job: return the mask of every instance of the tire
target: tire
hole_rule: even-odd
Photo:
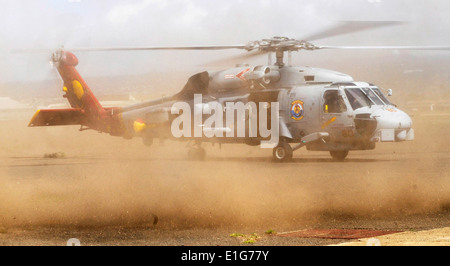
[[[145,137],[145,135],[142,139],[144,145],[148,147],[152,146],[153,142],[153,138],[149,137]]]
[[[330,155],[332,156],[333,160],[338,161],[344,161],[346,158],[349,152],[347,151],[330,151]]]
[[[273,149],[273,159],[277,162],[287,162],[292,160],[293,152],[292,148],[291,147],[288,143],[284,142],[283,142]]]
[[[189,148],[188,155],[189,159],[194,160],[204,160],[206,156],[206,151],[202,148],[191,148],[190,150]]]

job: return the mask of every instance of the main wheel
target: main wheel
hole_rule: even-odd
[[[188,155],[189,159],[196,160],[204,160],[206,156],[206,151],[202,148],[190,148],[188,152]]]
[[[344,161],[348,154],[348,151],[330,151],[330,154],[335,161]]]
[[[292,161],[293,151],[291,147],[288,143],[284,142],[280,142],[278,146],[273,149],[273,157],[275,161],[282,162]]]
[[[153,138],[144,136],[142,140],[143,140],[143,144],[148,147],[150,147],[153,143]]]

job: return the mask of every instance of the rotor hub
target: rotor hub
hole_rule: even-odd
[[[311,50],[309,51],[320,49],[320,47],[313,44],[307,41],[293,39],[286,37],[276,36],[270,39],[264,39],[262,40],[249,42],[244,48],[248,51],[258,50],[260,52],[272,53],[272,52],[276,54],[276,61],[275,65],[281,67],[285,66],[283,61],[284,57],[284,52],[288,51],[289,52],[303,50]]]
[[[274,37],[270,39],[265,39],[258,41],[253,41],[248,43],[244,48],[248,51],[256,50],[257,49],[264,52],[290,51],[309,50],[313,50],[320,49],[320,47],[313,44],[307,41],[301,40],[292,39],[285,37]]]

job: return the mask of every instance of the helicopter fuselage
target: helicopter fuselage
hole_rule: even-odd
[[[274,159],[281,161],[290,160],[293,151],[305,146],[308,150],[329,151],[335,159],[344,159],[350,150],[365,150],[374,149],[376,142],[395,142],[415,139],[411,118],[388,100],[377,86],[364,82],[354,82],[352,77],[335,71],[306,67],[251,66],[243,65],[217,72],[202,72],[191,77],[179,93],[170,97],[123,107],[103,108],[75,68],[79,60],[71,52],[61,51],[54,54],[53,59],[64,82],[63,91],[73,109],[39,110],[32,119],[28,126],[81,125],[81,130],[91,129],[126,138],[141,137],[146,145],[151,145],[154,138],[185,140],[194,140],[202,154],[201,142],[228,143],[244,143],[252,146],[266,144],[265,148],[273,148]]]
[[[304,146],[309,150],[322,151],[337,151],[366,150],[375,149],[375,142],[394,142],[412,140],[414,136],[411,118],[388,100],[377,86],[364,82],[354,82],[350,76],[336,72],[322,69],[304,68],[299,67],[276,69],[280,74],[276,81],[265,81],[260,77],[254,80],[247,80],[251,74],[250,68],[246,66],[217,72],[212,75],[208,73],[209,83],[207,87],[195,89],[196,94],[201,96],[201,103],[205,106],[220,105],[223,116],[220,120],[224,122],[213,129],[209,127],[202,130],[215,130],[222,133],[234,131],[234,134],[224,134],[209,136],[195,136],[191,133],[188,137],[203,142],[228,143],[245,143],[251,145],[257,145],[267,138],[262,137],[258,134],[254,136],[249,135],[250,121],[249,114],[245,114],[245,122],[246,136],[238,136],[237,131],[239,127],[235,117],[232,125],[227,123],[228,113],[226,109],[227,103],[241,103],[250,109],[249,103],[254,103],[256,107],[263,103],[269,106],[273,103],[278,103],[279,133],[279,141]],[[142,131],[138,134],[144,138],[170,137],[169,124],[176,117],[168,112],[177,101],[173,98],[168,101],[163,101],[157,105],[151,104],[146,112],[139,108],[129,113],[125,108],[122,117],[129,122],[128,130],[135,128],[135,120],[144,123],[141,113],[152,113],[148,119],[154,122],[152,128],[158,128],[154,121],[163,121],[167,122],[165,131],[151,129]],[[202,114],[201,127],[206,120],[219,114],[209,112]],[[199,105],[192,98],[185,102],[189,104],[193,115],[195,107]],[[270,116],[274,110],[263,110],[259,109],[258,112],[267,112],[266,118]],[[166,112],[152,112],[155,108],[161,110],[166,107]],[[266,128],[272,128],[271,122],[268,118]],[[194,80],[200,76],[192,76]],[[206,75],[204,72],[197,75]],[[195,124],[190,124],[193,129]]]

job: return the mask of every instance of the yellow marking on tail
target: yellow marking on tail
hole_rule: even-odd
[[[84,94],[84,90],[83,87],[79,81],[75,80],[73,80],[72,83],[73,89],[75,94],[80,101],[83,96]]]
[[[133,130],[134,128],[135,133],[140,133],[146,128],[146,124],[143,122],[139,121],[135,121],[133,125]]]
[[[38,110],[37,111],[33,116],[28,125],[28,127],[32,126],[33,124],[33,122],[39,114],[41,110],[40,109]]]

